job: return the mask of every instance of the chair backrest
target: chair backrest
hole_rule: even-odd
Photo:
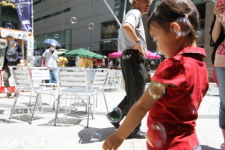
[[[123,76],[122,71],[123,70],[115,70],[115,77],[122,77]]]
[[[86,69],[87,75],[87,79],[89,83],[92,83],[94,79],[96,71],[98,70],[96,69],[92,69],[88,68]]]
[[[84,68],[68,67],[63,67],[58,69],[58,86],[60,91],[60,88],[79,88],[88,90],[87,89],[87,79],[86,70]]]
[[[104,87],[106,85],[108,77],[110,70],[111,69],[100,69],[99,67],[98,71],[95,72],[95,74],[93,82],[93,86],[100,86]]]
[[[50,80],[50,78],[49,69],[46,67],[28,67],[28,70],[30,70],[31,78],[33,82],[33,83],[37,84],[42,83],[43,80]]]
[[[27,89],[27,87],[30,87],[30,89],[32,88],[32,84],[29,71],[26,66],[9,66],[10,72],[13,79],[16,90],[19,91],[25,89]]]
[[[115,78],[116,78],[115,74],[115,70],[110,69],[109,72],[107,79],[107,83],[111,83],[115,82]]]

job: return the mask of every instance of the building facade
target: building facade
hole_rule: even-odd
[[[109,53],[117,51],[117,41],[119,25],[107,7],[103,0],[78,0],[74,1],[68,0],[34,0],[34,11],[33,9],[34,17],[34,31],[35,39],[37,43],[37,49],[47,47],[42,42],[47,38],[53,38],[59,41],[64,48],[71,50],[79,48],[85,48],[90,50],[107,56]],[[206,48],[207,56],[205,59],[209,72],[210,80],[212,76],[212,72],[211,55],[212,49],[209,44],[210,36],[209,37],[210,26],[213,19],[214,12],[213,11],[214,5],[211,1],[207,0],[193,0],[198,9],[200,13],[201,21],[201,28],[202,36],[198,42],[198,46]],[[125,0],[111,0],[107,1],[112,10],[121,23],[124,13],[124,9],[126,9],[126,13],[132,7],[128,0],[124,8]],[[149,50],[154,51],[156,47],[148,33],[146,33],[147,45]],[[143,21],[146,26],[147,20],[148,16],[157,4],[159,1],[155,0],[151,6],[150,11],[148,15],[143,16]],[[77,21],[76,23],[71,23],[70,19],[73,17],[76,17]],[[93,23],[92,25],[93,29],[88,28],[89,23]],[[146,30],[147,32],[147,28],[145,25]]]

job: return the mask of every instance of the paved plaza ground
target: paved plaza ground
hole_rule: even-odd
[[[42,98],[44,104],[44,113],[42,114],[40,110],[38,114],[35,114],[35,117],[41,117],[41,118],[33,121],[31,125],[24,121],[18,120],[18,118],[12,119],[13,122],[9,122],[8,119],[10,114],[10,110],[14,101],[14,98],[3,98],[6,93],[0,93],[0,150],[101,150],[102,144],[109,134],[115,131],[115,129],[106,118],[106,110],[102,96],[99,96],[96,111],[95,119],[90,119],[90,127],[86,128],[86,121],[85,117],[79,124],[76,124],[77,118],[76,118],[73,110],[70,114],[67,121],[68,125],[64,124],[64,109],[62,109],[59,115],[59,120],[57,126],[53,126],[51,122],[55,116],[55,112],[52,108],[53,106],[49,95],[43,95]],[[200,107],[196,130],[202,146],[203,150],[216,150],[220,148],[220,145],[223,141],[221,131],[218,126],[218,113],[219,103],[218,88],[215,84],[211,83],[208,91]],[[124,90],[105,90],[106,97],[109,108],[111,110],[121,101],[125,94]],[[118,150],[146,150],[146,139],[130,139],[125,141]],[[24,105],[29,102],[29,97],[20,97],[17,104],[17,108],[24,108],[28,106]],[[101,136],[99,142],[93,142],[91,136],[96,132]],[[141,131],[147,131],[147,124],[146,126],[147,114],[142,121]],[[24,114],[14,114],[13,117],[20,117]],[[84,110],[82,104],[78,107],[78,110]],[[31,113],[24,113],[25,115],[29,115]],[[82,116],[81,112],[78,117]],[[30,94],[25,92],[24,92],[24,94]],[[75,107],[71,108],[75,110]],[[17,113],[23,113],[22,111]],[[75,124],[68,124],[73,123]]]

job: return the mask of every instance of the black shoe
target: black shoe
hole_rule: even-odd
[[[145,139],[146,137],[146,133],[141,131],[142,130],[137,130],[139,131],[134,131],[126,138],[129,139],[135,138],[138,139]]]
[[[120,124],[119,123],[115,123],[111,122],[111,123],[117,130],[120,126]]]
[[[114,111],[111,112],[106,115],[107,118],[113,126],[117,129],[119,128],[120,124],[119,123],[121,120],[121,117],[120,119],[120,120],[116,120],[119,122],[113,122],[114,119],[117,118],[118,118],[122,116],[118,116],[118,115],[119,114]]]

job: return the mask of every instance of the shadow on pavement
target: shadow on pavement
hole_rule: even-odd
[[[117,130],[113,127],[109,127],[111,128],[85,128],[82,130],[78,132],[78,136],[80,137],[80,142],[78,143],[83,144],[92,143],[97,142],[94,140],[97,140],[99,142],[103,141],[112,133],[116,131]],[[98,137],[96,138],[98,139],[93,139],[93,135],[95,138]],[[97,133],[97,136],[96,135]]]

